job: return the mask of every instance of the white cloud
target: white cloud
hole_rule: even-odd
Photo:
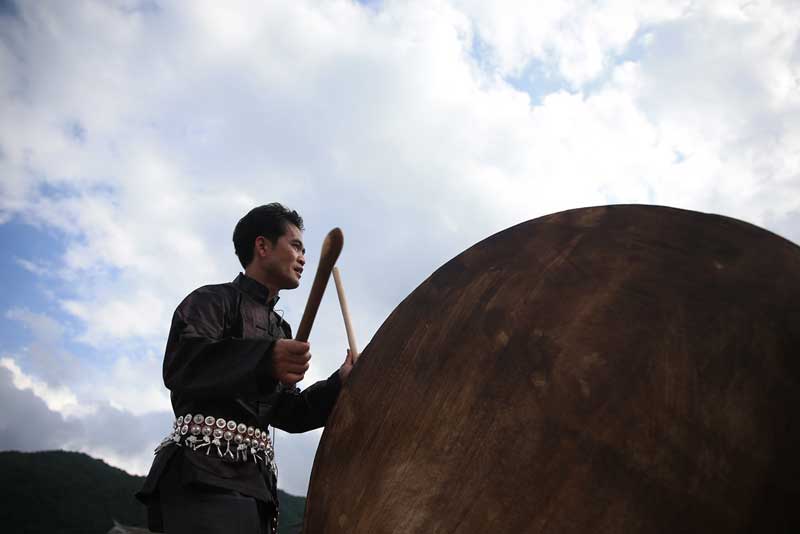
[[[613,66],[614,60],[625,51],[638,31],[645,27],[674,19],[682,14],[692,4],[687,1],[651,1],[644,3],[625,0],[618,0],[600,3],[585,1],[560,1],[536,4],[522,0],[511,2],[483,2],[471,0],[453,2],[470,16],[489,62],[503,76],[520,76],[532,62],[544,63],[546,71],[557,73],[575,89],[595,79]]]
[[[24,269],[29,272],[33,274],[42,278],[46,278],[51,274],[49,270],[45,265],[29,260],[22,258],[14,258],[14,261]]]
[[[43,342],[51,344],[55,341],[61,338],[64,334],[64,328],[59,322],[46,314],[33,312],[27,309],[19,308],[12,308],[6,312],[5,318],[21,322],[26,328],[30,330],[35,337]]]
[[[113,465],[139,475],[147,471],[152,460],[152,448],[170,427],[170,414],[166,412],[153,412],[137,415],[111,407],[106,403],[97,404],[90,412],[83,407],[77,412],[67,414],[75,404],[71,401],[65,404],[57,398],[58,394],[25,376],[11,359],[3,357],[0,361],[0,399],[4,408],[0,416],[0,448],[27,451],[58,449],[81,451],[104,459]]]
[[[36,312],[22,308],[12,308],[5,313],[5,318],[22,324],[23,328],[31,333],[31,341],[22,348],[20,361],[24,361],[26,366],[30,369],[37,378],[58,387],[66,384],[82,374],[82,362],[72,354],[64,348],[64,340],[69,337],[69,333],[62,323],[46,313]]]
[[[98,374],[93,381],[93,386],[84,392],[86,397],[108,402],[112,407],[138,415],[154,412],[170,410],[170,403],[168,391],[164,387],[161,378],[162,356],[153,351],[149,351],[143,354],[140,352],[134,355],[122,354],[116,358],[108,372]],[[165,428],[164,433],[169,430]]]
[[[0,359],[0,365],[11,372],[14,386],[21,390],[30,390],[47,405],[50,410],[66,415],[82,415],[94,413],[92,407],[82,406],[73,392],[67,386],[51,387],[45,382],[26,375],[11,357],[6,356]]]
[[[161,357],[158,351],[145,347],[119,343],[112,358],[99,357],[94,361],[87,358],[79,358],[65,347],[73,336],[52,316],[14,307],[6,312],[5,317],[22,323],[32,334],[31,343],[16,355],[8,354],[0,363],[12,372],[16,387],[30,390],[47,403],[48,408],[65,416],[83,416],[95,412],[98,406],[108,404],[115,408],[138,415],[168,409],[169,397],[161,380]],[[106,333],[106,339],[113,339],[110,333]],[[127,334],[119,337],[126,338]]]
[[[127,295],[123,299],[115,293],[104,299],[96,299],[91,301],[67,300],[62,303],[64,309],[85,322],[88,330],[80,339],[90,344],[97,345],[131,337],[151,338],[163,332],[171,313],[166,308],[162,298],[153,292]]]

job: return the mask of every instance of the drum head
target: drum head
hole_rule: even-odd
[[[768,231],[730,218],[654,206],[614,206],[571,210],[523,223],[484,240],[442,266],[396,308],[366,347],[328,422],[315,461],[305,517],[305,533],[565,533],[784,532],[799,525],[800,370],[800,248]]]

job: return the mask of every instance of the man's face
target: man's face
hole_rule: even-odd
[[[266,238],[258,238],[255,246],[259,247],[259,241],[263,239],[263,245],[265,252],[263,257],[259,258],[261,270],[267,286],[277,292],[282,289],[293,289],[298,287],[305,262],[304,254],[305,250],[302,239],[302,233],[295,225],[287,224],[286,231],[274,244]]]

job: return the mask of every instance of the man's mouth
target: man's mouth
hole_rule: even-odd
[[[303,268],[295,268],[294,270],[297,274],[298,278],[301,277],[303,270]]]

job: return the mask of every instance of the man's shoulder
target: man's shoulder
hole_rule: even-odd
[[[199,287],[194,290],[187,295],[178,306],[179,309],[189,307],[193,307],[199,305],[225,305],[231,302],[235,302],[238,296],[239,290],[231,281],[226,283],[210,284]]]
[[[232,295],[236,295],[240,290],[231,282],[224,282],[226,283],[210,284],[199,287],[189,294],[209,294]]]

